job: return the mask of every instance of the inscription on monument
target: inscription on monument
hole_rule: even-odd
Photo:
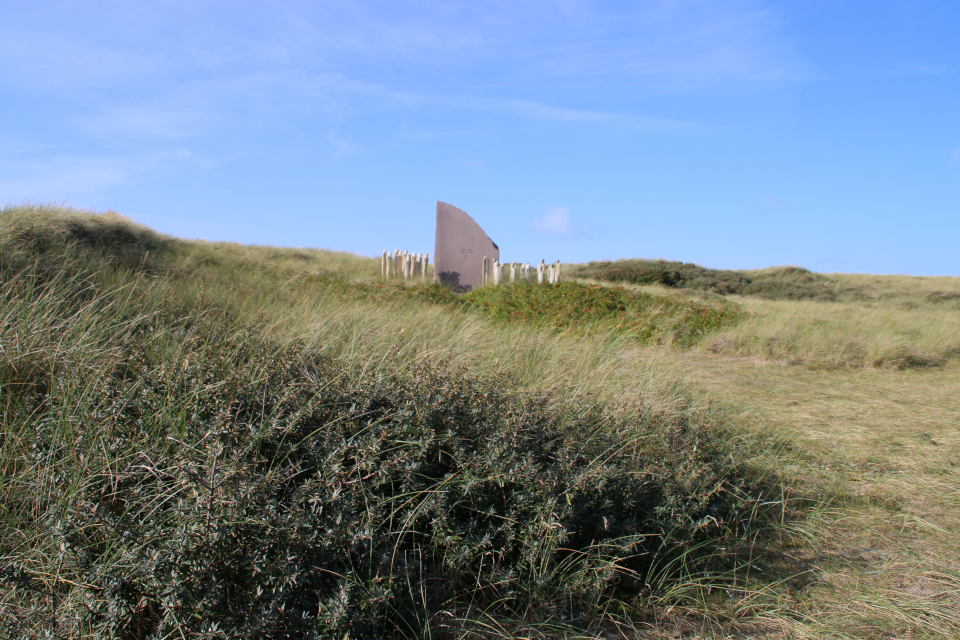
[[[492,264],[499,261],[499,248],[470,216],[461,210],[449,204],[438,201],[436,213],[436,241],[434,257],[434,276],[436,280],[446,283],[461,291],[467,291],[484,283],[484,257]]]

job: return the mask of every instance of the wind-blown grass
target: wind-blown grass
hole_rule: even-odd
[[[0,538],[0,599],[6,636],[109,637],[456,637],[485,624],[539,626],[591,634],[675,590],[675,580],[718,572],[738,557],[722,551],[764,524],[755,514],[765,486],[731,446],[714,437],[701,409],[663,382],[632,383],[648,396],[615,402],[592,386],[611,371],[573,382],[559,367],[601,361],[603,351],[622,344],[617,333],[570,353],[575,339],[528,327],[507,327],[445,301],[442,292],[364,282],[366,262],[296,275],[288,264],[263,268],[242,252],[164,238],[118,218],[7,208],[0,248],[0,369],[2,534]]]
[[[519,283],[514,285],[482,288],[465,294],[461,299],[485,313],[503,321],[542,325],[579,334],[601,333],[616,333],[631,337],[641,343],[654,342],[684,346],[696,344],[706,335],[738,322],[742,315],[735,305],[727,303],[708,303],[628,291],[619,287],[610,288],[576,283],[561,283],[553,285]]]
[[[916,309],[883,303],[840,303],[801,301],[771,301],[743,299],[741,303],[748,312],[743,322],[714,333],[704,345],[707,350],[741,356],[754,356],[790,362],[800,362],[836,367],[853,367],[908,368],[942,366],[956,360],[960,354],[960,310],[930,303]]]
[[[706,334],[694,346],[712,353],[823,367],[904,369],[952,366],[960,359],[960,335],[954,329],[960,322],[960,278],[943,277],[879,276],[860,274],[814,274],[788,267],[754,271],[717,272],[752,278],[754,283],[769,283],[772,291],[780,284],[812,277],[818,290],[830,291],[830,295],[764,295],[726,291],[722,296],[709,287],[664,286],[660,284],[623,284],[629,291],[660,297],[671,294],[681,300],[714,302],[724,300],[735,303],[740,313],[736,322],[729,322]],[[596,274],[588,265],[570,265],[567,274]],[[586,279],[584,283],[596,283],[601,281]]]
[[[694,340],[639,340],[611,317],[583,327],[558,325],[549,304],[535,322],[513,322],[436,286],[381,282],[378,260],[322,251],[233,245],[169,239],[119,217],[54,208],[10,207],[0,217],[0,435],[0,637],[144,637],[150,632],[269,637],[262,623],[319,635],[435,637],[812,638],[955,637],[960,631],[957,550],[957,375],[950,323],[960,307],[960,279],[818,274],[842,294],[833,300],[774,300],[655,285],[622,285],[672,309],[737,307],[737,322],[696,332]],[[654,535],[621,519],[630,506],[610,501],[609,483],[643,481],[673,508],[642,517],[641,525],[661,523]],[[558,533],[588,506],[599,542],[578,548]],[[396,573],[364,572],[385,557],[373,541],[393,540]],[[571,488],[547,514],[543,478]],[[488,555],[482,532],[510,537],[501,556]],[[469,525],[463,516],[485,499],[495,515]],[[566,288],[531,287],[533,307]],[[167,578],[180,558],[191,571]],[[342,564],[311,555],[324,547]],[[512,566],[511,557],[549,559]],[[508,286],[476,297],[511,295]],[[629,528],[635,537],[610,534],[617,526]],[[626,558],[626,546],[648,555]]]

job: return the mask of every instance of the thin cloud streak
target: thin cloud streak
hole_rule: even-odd
[[[569,237],[573,232],[569,212],[565,207],[557,207],[549,210],[546,215],[533,221],[533,228],[538,232],[546,236],[561,237]]]
[[[450,121],[465,121],[452,129],[469,132],[478,118],[462,118],[464,113],[480,114],[489,131],[516,129],[527,122],[573,129],[610,128],[629,135],[686,134],[711,125],[685,117],[671,117],[669,106],[647,104],[644,96],[673,91],[705,91],[716,85],[781,82],[802,77],[804,65],[761,0],[734,0],[721,6],[696,0],[652,0],[616,10],[589,0],[499,2],[440,5],[400,2],[388,5],[338,0],[320,5],[286,1],[269,7],[251,2],[226,15],[220,2],[175,3],[158,6],[107,2],[96,10],[21,8],[10,12],[0,30],[0,95],[25,96],[58,106],[49,118],[50,140],[65,132],[72,150],[89,144],[91,168],[104,151],[123,158],[125,168],[145,166],[172,142],[194,148],[212,165],[232,156],[257,154],[279,131],[333,160],[362,156],[410,142],[407,130],[451,131]],[[23,190],[33,192],[43,183],[58,192],[82,174],[103,187],[124,183],[137,171],[66,171],[62,157],[49,157],[46,178],[40,165],[23,174]],[[3,186],[18,191],[8,177]]]
[[[554,106],[529,100],[515,99],[503,99],[499,100],[482,100],[477,103],[477,108],[500,111],[526,117],[534,120],[621,125],[639,132],[656,133],[685,131],[697,127],[697,123],[665,118],[647,117],[594,110],[576,109]]]
[[[731,3],[679,2],[660,0],[613,12],[593,3],[515,3],[483,2],[444,7],[400,4],[388,8],[360,3],[333,2],[317,7],[287,3],[275,10],[253,7],[246,22],[224,20],[213,4],[200,3],[193,17],[198,24],[180,25],[173,40],[152,28],[154,22],[170,23],[170,12],[142,6],[126,10],[122,25],[106,9],[89,17],[97,33],[136,28],[143,38],[111,47],[94,37],[81,37],[68,25],[54,21],[42,47],[21,33],[15,20],[8,22],[0,55],[24,73],[7,72],[22,82],[25,75],[74,86],[96,79],[122,81],[136,77],[158,78],[192,71],[234,75],[280,68],[383,79],[410,76],[411,69],[418,74],[485,67],[497,70],[496,77],[513,85],[588,84],[598,78],[687,90],[723,81],[770,82],[806,76],[807,66],[780,31],[776,18],[757,1],[742,0]]]
[[[125,159],[81,157],[61,157],[55,159],[26,163],[1,163],[0,168],[5,177],[0,180],[0,202],[30,201],[43,202],[54,200],[64,200],[72,196],[94,193],[126,183],[134,172]]]

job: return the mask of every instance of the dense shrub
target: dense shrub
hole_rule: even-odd
[[[693,418],[663,419],[644,413],[614,420],[595,407],[576,407],[516,392],[507,379],[473,377],[469,372],[427,363],[412,374],[385,378],[320,358],[296,344],[271,346],[256,327],[244,327],[223,310],[180,307],[162,280],[131,281],[117,289],[70,277],[65,269],[51,278],[3,271],[0,382],[3,421],[0,589],[8,637],[232,637],[442,637],[482,612],[499,617],[588,625],[616,598],[629,598],[683,553],[695,564],[703,542],[722,540],[744,530],[753,486]]]
[[[469,306],[506,321],[547,325],[559,329],[583,331],[612,329],[629,334],[642,342],[659,341],[685,346],[694,343],[707,333],[737,322],[743,316],[735,305],[688,301],[672,297],[630,292],[622,288],[564,282],[553,285],[522,283],[477,289],[462,296],[463,301]]]
[[[488,378],[428,361],[411,373],[386,376],[317,356],[299,344],[271,344],[261,329],[241,322],[229,311],[182,295],[160,259],[149,279],[124,259],[124,247],[65,236],[51,243],[49,230],[31,240],[0,245],[0,545],[0,637],[115,637],[297,638],[443,637],[483,617],[586,626],[610,612],[612,603],[661,586],[677,571],[709,566],[714,545],[747,532],[760,489],[693,415],[660,416],[641,410],[614,418],[593,402],[582,406],[517,391],[508,378]],[[593,289],[528,287],[530,295],[581,291],[568,307],[590,304],[602,314],[623,303],[590,298]],[[443,304],[471,304],[429,285],[405,293]]]
[[[279,356],[260,347],[223,371],[217,351],[190,366],[196,387],[176,375],[166,379],[145,361],[139,374],[128,371],[96,409],[115,420],[107,446],[122,456],[92,456],[87,463],[94,469],[57,533],[68,549],[66,569],[87,588],[84,622],[100,633],[219,629],[229,637],[372,637],[440,635],[442,623],[472,607],[500,614],[572,620],[597,616],[604,598],[641,587],[651,566],[667,562],[699,540],[729,535],[739,521],[740,482],[714,461],[709,440],[686,424],[671,424],[655,445],[616,441],[592,431],[598,417],[587,413],[570,420],[544,410],[538,401],[511,398],[492,381],[424,367],[412,381],[352,379],[332,363],[310,362],[294,349]],[[176,387],[187,391],[178,414],[189,418],[172,429],[154,416]],[[83,450],[86,438],[102,440],[105,429],[97,429],[58,454]],[[129,385],[141,388],[137,402],[129,402]]]

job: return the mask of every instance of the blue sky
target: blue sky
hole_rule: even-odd
[[[670,258],[726,269],[792,264],[818,271],[960,276],[960,3],[943,1],[762,0],[594,2],[585,0],[355,1],[23,2],[0,0],[0,203],[44,202],[120,212],[161,231],[183,237],[345,250],[370,255],[393,248],[433,252],[434,201],[447,201],[469,212],[498,244],[506,261]]]

